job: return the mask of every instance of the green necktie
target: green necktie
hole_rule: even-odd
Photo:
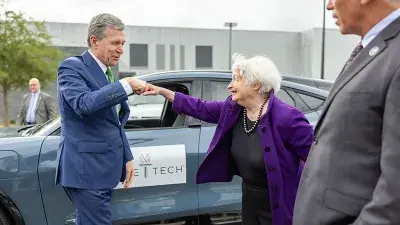
[[[113,74],[109,67],[108,67],[105,73],[107,75],[108,79],[109,82],[112,83],[114,82],[114,79]]]
[[[108,67],[105,73],[107,75],[108,79],[109,82],[112,83],[115,81],[114,78],[113,74],[109,67]],[[120,106],[119,104],[114,107],[114,109],[115,109],[117,116],[120,110]]]

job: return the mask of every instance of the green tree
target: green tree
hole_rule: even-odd
[[[1,15],[0,24],[0,91],[3,95],[3,121],[5,126],[9,126],[8,111],[8,93],[15,89],[26,87],[29,81],[32,77],[36,77],[44,84],[55,80],[57,67],[62,57],[63,53],[52,45],[51,38],[46,29],[43,22],[38,22],[31,19],[27,20],[23,13],[18,13],[11,11],[7,11]]]

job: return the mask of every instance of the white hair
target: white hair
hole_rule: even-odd
[[[275,94],[280,90],[282,78],[277,68],[273,62],[268,58],[264,56],[257,56],[250,58],[246,59],[242,54],[235,53],[232,57],[233,62],[232,71],[233,72],[237,69],[239,70],[239,74],[246,80],[248,86],[258,82],[262,85],[259,91],[262,95],[268,93],[273,89]]]

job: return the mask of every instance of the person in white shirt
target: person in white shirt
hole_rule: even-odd
[[[40,124],[44,123],[53,118],[57,115],[56,108],[53,101],[52,97],[48,94],[42,91],[41,92],[41,88],[40,81],[36,78],[31,78],[29,81],[29,87],[30,93],[26,94],[23,96],[19,113],[17,115],[17,124],[21,125],[34,124]]]

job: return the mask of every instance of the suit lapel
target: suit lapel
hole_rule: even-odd
[[[38,109],[38,108],[43,96],[41,92],[40,92],[36,103],[34,113],[36,113]]]
[[[84,63],[88,66],[89,71],[92,76],[96,81],[99,85],[101,88],[109,83],[104,72],[103,72],[101,68],[95,60],[88,51],[87,49],[82,55]]]
[[[127,102],[122,102],[121,105],[121,107],[119,115],[119,120],[120,120],[122,125],[125,125],[129,117],[129,104],[128,106]]]
[[[359,53],[348,66],[343,69],[341,73],[336,80],[334,85],[331,90],[329,95],[325,102],[322,112],[319,118],[315,130],[316,134],[323,119],[333,100],[339,91],[352,79],[364,68],[375,58],[381,54],[385,50],[387,46],[386,41],[394,37],[399,33],[400,29],[400,18],[398,18],[387,27],[362,50]]]
[[[29,93],[24,100],[24,109],[23,118],[25,118],[27,116],[29,108],[30,100],[32,95],[33,94]]]

